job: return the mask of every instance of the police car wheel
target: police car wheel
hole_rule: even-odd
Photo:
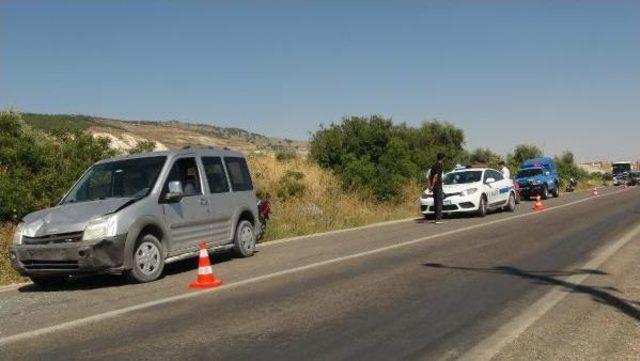
[[[514,212],[516,209],[516,198],[514,194],[510,194],[509,199],[507,204],[504,208],[504,210],[511,212]]]
[[[483,195],[480,200],[479,209],[478,207],[477,215],[480,217],[485,217],[487,213],[487,201],[485,196]]]

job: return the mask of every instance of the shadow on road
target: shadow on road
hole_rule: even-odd
[[[106,275],[87,275],[71,277],[64,282],[46,287],[42,287],[35,284],[29,284],[18,288],[18,291],[23,293],[38,292],[64,292],[86,290],[119,287],[133,284],[125,275]],[[158,281],[171,276],[182,274],[188,272],[195,272],[198,266],[198,257],[183,260],[166,265],[162,276]],[[211,253],[210,258],[213,265],[226,262],[235,259],[231,252]]]
[[[558,278],[559,277],[566,277],[579,274],[598,275],[606,275],[608,274],[600,270],[586,269],[582,269],[570,271],[529,271],[510,266],[499,266],[487,268],[463,267],[451,266],[435,263],[424,263],[425,267],[477,272],[490,273],[513,276],[529,280],[534,284],[548,286],[556,286],[561,287],[568,292],[586,294],[591,296],[594,301],[614,308],[635,320],[640,321],[640,308],[633,305],[640,305],[640,302],[627,300],[616,296],[611,293],[620,293],[620,290],[613,287],[600,287],[575,284]]]

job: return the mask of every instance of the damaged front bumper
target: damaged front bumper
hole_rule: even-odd
[[[25,244],[11,246],[10,251],[10,256],[13,267],[23,276],[35,276],[68,275],[94,273],[121,273],[123,269],[126,234],[95,241],[86,241],[29,245]]]

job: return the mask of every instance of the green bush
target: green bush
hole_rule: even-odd
[[[297,198],[303,196],[306,191],[306,186],[299,182],[304,178],[304,174],[302,172],[289,170],[279,179],[278,191],[277,193],[278,197],[284,200],[292,198]]]
[[[115,155],[107,139],[95,139],[79,130],[55,130],[48,132],[32,128],[24,123],[19,112],[3,109],[0,113],[0,221],[16,221],[29,212],[53,205],[60,199],[80,175],[95,161]]]
[[[573,178],[578,181],[583,181],[588,180],[593,178],[591,174],[585,170],[581,168],[576,164],[575,159],[573,153],[569,151],[564,151],[561,156],[556,156],[554,160],[558,169],[560,180],[561,185],[564,186],[568,183],[571,178]]]
[[[146,140],[142,140],[134,147],[129,150],[128,153],[131,154],[150,152],[154,151],[155,149],[156,144],[154,141]]]
[[[522,144],[516,146],[512,154],[507,155],[507,164],[509,168],[513,174],[517,174],[517,172],[521,167],[524,162],[529,159],[543,157],[543,151],[538,147],[534,145],[528,144]]]
[[[445,164],[445,169],[450,168],[466,154],[463,148],[464,134],[462,130],[446,123],[436,122],[425,122],[418,128],[408,126],[404,124],[394,125],[391,120],[378,116],[344,118],[341,124],[332,124],[328,127],[322,127],[312,135],[310,147],[310,157],[321,166],[335,171],[341,179],[343,187],[348,190],[361,191],[373,194],[380,201],[396,200],[401,196],[404,185],[408,182],[422,182],[426,171],[434,162],[438,152],[444,152],[450,157]]]
[[[277,160],[280,161],[285,161],[292,160],[296,158],[296,154],[294,151],[290,150],[278,150],[275,155]]]

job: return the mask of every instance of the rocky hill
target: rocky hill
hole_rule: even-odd
[[[140,141],[155,141],[157,150],[180,148],[187,145],[200,146],[213,146],[226,147],[246,153],[261,152],[272,152],[285,151],[306,154],[308,146],[307,141],[297,141],[284,138],[272,137],[250,132],[240,128],[228,128],[205,124],[196,124],[173,121],[129,121],[81,115],[23,113],[23,119],[29,124],[35,127],[47,130],[52,130],[64,128],[78,129],[98,137],[105,137],[110,139],[113,147],[125,151],[136,146]]]

